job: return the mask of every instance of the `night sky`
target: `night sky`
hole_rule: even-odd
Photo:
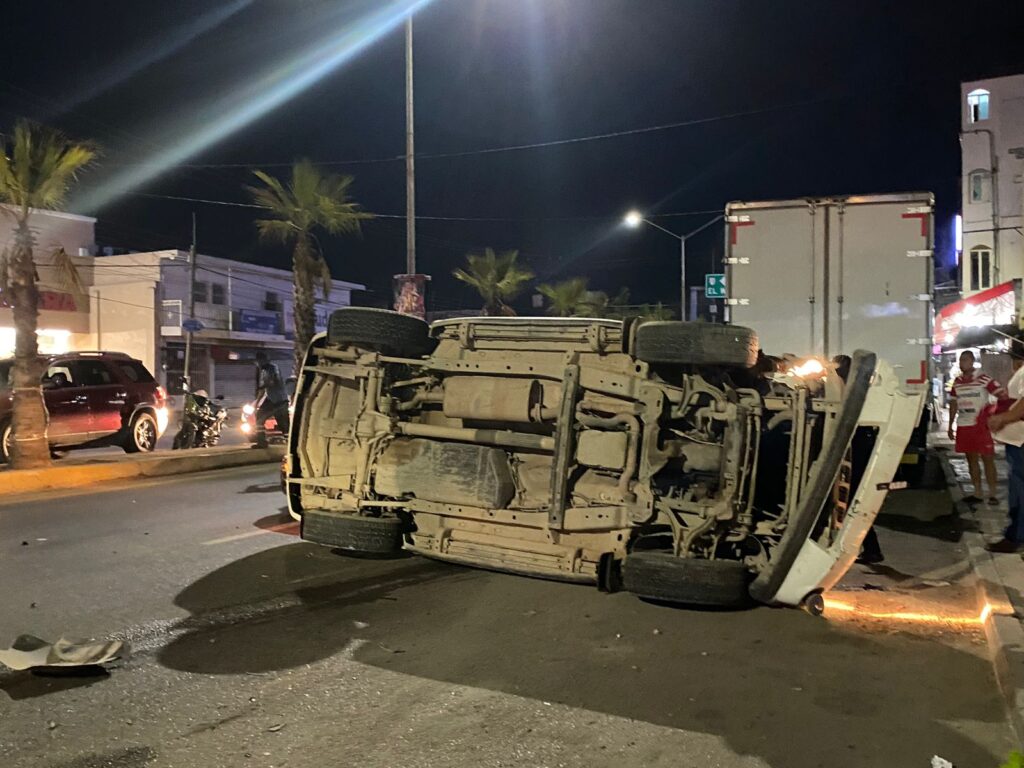
[[[516,248],[543,281],[589,275],[592,287],[612,292],[627,284],[637,301],[676,301],[677,242],[652,229],[625,232],[617,224],[624,210],[636,205],[679,233],[697,227],[729,200],[931,189],[938,197],[940,237],[959,202],[959,81],[1024,71],[1024,2],[835,2],[648,0],[434,0],[416,13],[417,211],[421,216],[492,221],[422,220],[417,224],[420,270],[435,275],[430,302],[437,310],[476,306],[475,296],[449,276],[468,250]],[[101,145],[102,165],[85,177],[71,210],[98,215],[100,243],[136,249],[188,248],[192,211],[197,213],[201,252],[287,267],[288,252],[256,242],[253,210],[148,197],[162,195],[242,202],[252,166],[284,174],[295,157],[334,163],[329,170],[355,175],[354,196],[368,211],[399,216],[404,210],[404,128],[404,39],[400,25],[378,38],[364,19],[390,5],[380,0],[131,1],[38,1],[6,4],[0,60],[0,126],[22,115],[44,121]],[[369,221],[361,237],[325,241],[334,276],[369,285],[363,304],[385,304],[391,275],[404,269],[404,221],[399,217]],[[273,100],[281,83],[293,83],[323,59],[308,55],[312,47],[342,37],[370,44],[306,89],[244,125],[242,119]],[[721,254],[721,229],[714,227],[690,243],[690,274],[696,283]],[[478,151],[691,121],[692,125],[598,140],[505,152]],[[150,165],[173,150],[177,162],[163,171]],[[226,136],[201,148],[201,138],[222,129]]]

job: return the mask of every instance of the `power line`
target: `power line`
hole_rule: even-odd
[[[604,221],[621,218],[621,214],[600,216],[560,217],[484,217],[416,215],[416,220],[483,222],[532,222],[555,221]],[[148,193],[127,193],[135,196],[176,201],[264,210],[270,209],[257,204],[196,198]],[[719,214],[722,209],[699,210],[653,214],[646,216],[649,218],[678,217],[698,215]],[[390,214],[372,213],[373,218],[386,219],[405,219],[405,214]]]
[[[512,152],[534,149],[569,145],[682,128],[800,108],[827,101],[829,96],[760,108],[669,123],[573,137],[512,145],[507,145],[461,151],[413,154],[415,160],[445,159]],[[292,167],[295,162],[274,162],[270,163],[199,163],[179,164],[173,167],[195,169],[211,169]],[[373,164],[404,161],[406,156],[403,154],[373,158],[315,161],[314,164],[323,166]],[[142,166],[155,164],[137,163],[113,164]]]

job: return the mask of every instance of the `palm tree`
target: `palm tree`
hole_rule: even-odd
[[[632,313],[640,316],[643,321],[660,321],[671,320],[674,316],[674,309],[665,306],[660,302],[654,305],[647,304],[639,305]]]
[[[315,318],[315,286],[319,280],[325,302],[329,297],[332,281],[330,270],[316,236],[317,229],[333,234],[347,234],[359,232],[361,220],[372,218],[373,214],[360,210],[358,204],[349,198],[349,190],[354,177],[324,174],[308,160],[300,160],[292,166],[290,182],[286,185],[263,171],[253,171],[263,186],[245,186],[255,203],[267,209],[269,217],[255,222],[260,235],[263,239],[293,246],[293,260],[294,372],[298,373],[305,352],[314,334]]]
[[[515,298],[535,275],[528,268],[517,263],[518,251],[512,250],[499,253],[488,247],[482,254],[467,254],[467,268],[453,270],[454,277],[476,289],[484,302],[483,311],[486,316],[515,315],[514,311],[507,303]]]
[[[621,318],[628,314],[630,292],[627,287],[622,287],[615,296],[611,298],[605,291],[589,291],[584,301],[581,314],[585,314],[591,317],[602,318]]]
[[[41,373],[38,355],[37,330],[39,294],[36,262],[34,257],[35,241],[29,222],[33,209],[56,209],[63,204],[80,171],[92,161],[96,153],[91,146],[71,140],[58,131],[19,119],[12,134],[0,138],[0,201],[6,204],[4,211],[13,217],[15,226],[13,250],[0,258],[0,289],[12,305],[15,329],[15,359],[12,372],[13,398],[11,463],[14,468],[35,468],[49,465],[50,457],[47,435],[47,416],[41,388]],[[63,281],[72,284],[78,293],[83,291],[70,256],[61,249],[56,252],[52,264]]]
[[[587,287],[587,279],[580,277],[568,279],[556,284],[542,284],[536,289],[549,300],[548,312],[553,315],[564,317],[577,316],[587,314],[589,293]]]

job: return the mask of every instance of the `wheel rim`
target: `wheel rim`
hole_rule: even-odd
[[[12,433],[13,431],[11,426],[5,426],[2,432],[0,432],[0,440],[2,440],[2,451],[3,455],[9,457],[11,453]]]
[[[136,424],[134,432],[135,445],[142,451],[147,452],[153,450],[156,440],[155,427],[151,420],[147,418],[140,418]]]

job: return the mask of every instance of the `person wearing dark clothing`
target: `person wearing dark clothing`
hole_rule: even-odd
[[[266,353],[259,350],[256,354],[256,363],[258,372],[256,396],[258,401],[264,395],[255,415],[256,447],[267,447],[266,421],[273,416],[281,433],[287,435],[289,429],[288,396],[284,381],[277,365],[270,361]]]

